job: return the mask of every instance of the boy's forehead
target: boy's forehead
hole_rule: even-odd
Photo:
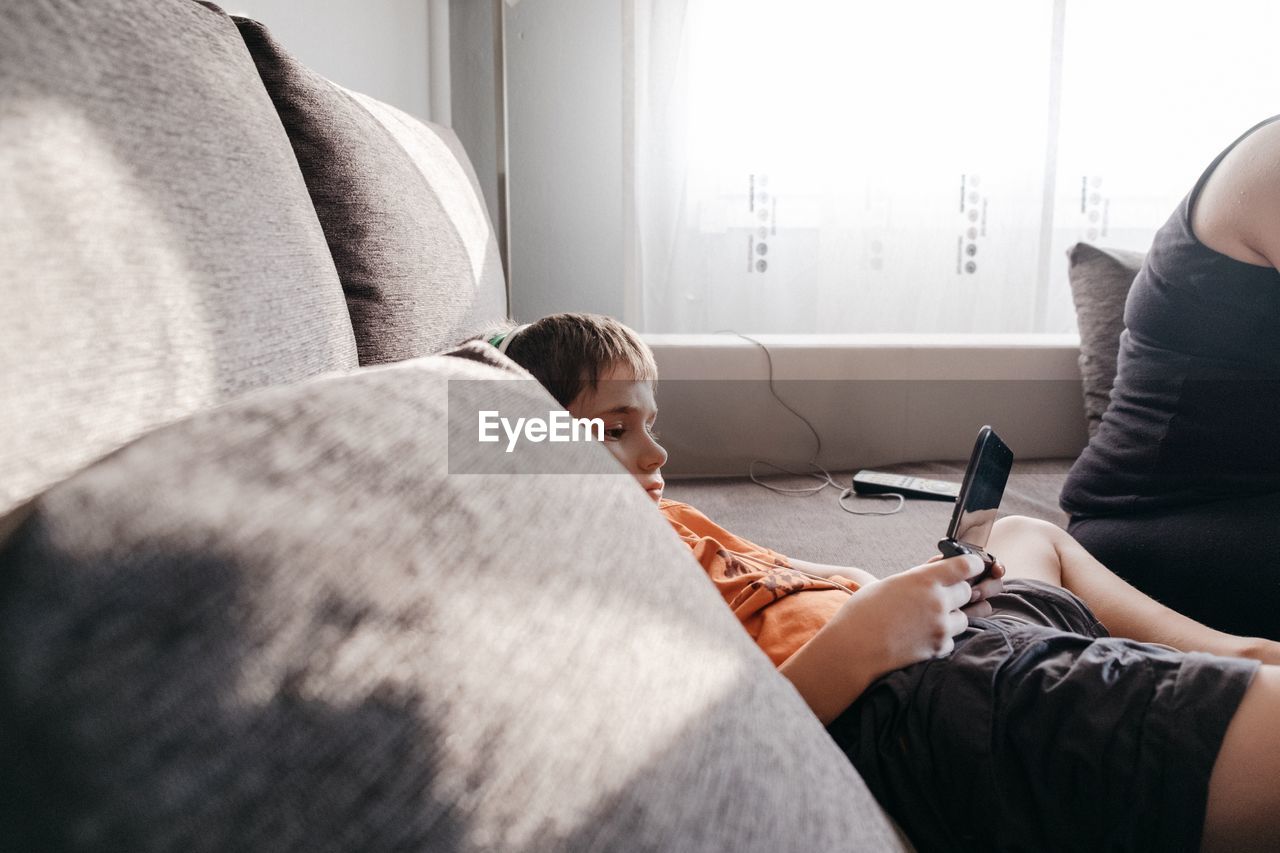
[[[643,410],[656,410],[652,382],[638,379],[631,370],[624,368],[617,368],[601,377],[595,390],[588,388],[583,391],[581,405],[597,411],[606,411],[619,408],[631,408]]]

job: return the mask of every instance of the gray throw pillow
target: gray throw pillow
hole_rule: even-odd
[[[495,410],[555,407],[537,382],[463,358],[435,357],[262,391],[150,434],[42,495],[0,558],[0,849],[84,851],[547,851],[902,850],[901,843],[848,761],[735,620],[683,544],[632,480],[598,444],[561,445],[578,474],[528,474],[517,452],[500,475],[469,474],[476,433],[446,431],[452,384],[489,385]]]
[[[299,63],[256,21],[234,18],[291,141],[345,292],[362,366],[432,354],[506,314],[505,282],[495,240],[476,177],[459,141],[450,129],[421,121],[372,98],[342,88]]]
[[[1097,429],[1108,404],[1116,373],[1120,334],[1124,329],[1123,313],[1129,289],[1146,256],[1138,252],[1100,248],[1084,243],[1077,243],[1068,250],[1069,281],[1076,310],[1081,343],[1079,361],[1083,384],[1086,420],[1090,437]]]

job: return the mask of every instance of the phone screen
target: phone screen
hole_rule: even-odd
[[[1003,494],[1013,462],[1013,453],[989,426],[984,426],[980,431],[964,477],[947,535],[951,539],[979,548],[985,549]]]

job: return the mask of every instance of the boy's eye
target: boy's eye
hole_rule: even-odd
[[[604,434],[606,440],[621,440],[626,432],[626,428],[622,426],[615,426],[611,427],[606,427]]]

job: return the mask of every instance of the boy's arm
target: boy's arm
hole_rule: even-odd
[[[875,650],[867,648],[850,648],[840,630],[833,630],[834,619],[779,666],[779,672],[789,679],[811,710],[826,727],[854,702],[871,683],[886,671]]]
[[[778,668],[789,679],[820,721],[826,726],[851,705],[874,680],[891,671],[936,656],[946,655],[955,647],[953,638],[968,626],[968,616],[959,609],[971,603],[974,594],[966,580],[982,572],[983,562],[972,554],[927,563],[876,582],[852,596],[823,628]]]
[[[876,582],[877,578],[869,572],[852,566],[838,566],[810,562],[801,560],[788,556],[787,558],[793,568],[808,574],[826,578],[834,574],[856,581],[861,587]]]

